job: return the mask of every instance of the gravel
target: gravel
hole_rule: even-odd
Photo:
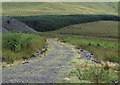
[[[49,83],[61,83],[59,82],[65,78],[65,74],[63,73],[66,73],[70,68],[69,69],[70,64],[67,63],[68,61],[69,63],[76,53],[76,52],[73,51],[72,48],[53,39],[48,39],[48,42],[52,45],[51,49],[50,47],[48,48],[49,50],[46,56],[38,59],[36,59],[28,63],[24,64],[14,65],[11,67],[6,67],[1,70],[3,70],[2,72],[2,76],[3,80],[2,78],[3,83],[12,83],[10,82],[15,83],[42,83],[40,82]]]
[[[89,52],[85,50],[81,50],[79,53],[81,54],[81,58],[85,60],[92,61],[96,63],[102,64],[101,63],[99,60],[98,62],[94,55]]]

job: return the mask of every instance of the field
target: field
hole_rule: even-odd
[[[45,48],[46,44],[45,40],[47,39],[43,37],[38,36],[40,35],[29,34],[13,33],[6,33],[1,37],[3,37],[2,46],[3,56],[2,58],[3,62],[12,63],[17,60],[22,60],[27,59],[31,57],[34,57],[35,52],[39,49],[40,50],[43,48]]]
[[[96,21],[107,20],[117,21],[118,19],[117,13],[118,11],[118,3],[24,3],[26,2],[21,3],[13,2],[15,3],[10,2],[12,3],[3,3],[2,7],[3,11],[3,16],[7,16],[12,17],[16,19],[21,21],[31,27],[37,31],[41,32],[50,31],[62,28],[68,26],[83,23]],[[98,6],[99,4],[99,8]]]
[[[78,35],[79,36],[80,35],[87,36],[91,36],[102,37],[117,38],[118,36],[118,22],[116,21],[94,21],[96,22],[84,23],[78,24],[67,26],[58,30],[52,31],[52,33],[55,32],[53,33],[63,34]]]
[[[91,2],[77,3],[79,2],[75,3],[62,3],[64,2],[58,3],[32,3],[20,2],[22,3],[18,2],[20,3],[16,2],[11,3],[13,2],[9,3],[3,3],[2,6],[3,12],[3,16],[29,16],[44,15],[69,15],[73,14],[71,15],[87,14],[100,14],[113,15],[117,15],[118,11],[118,3],[116,2],[106,3],[102,2],[100,3],[98,2],[94,3],[96,2],[92,3],[94,2],[89,3]]]

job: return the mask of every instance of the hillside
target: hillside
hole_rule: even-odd
[[[21,22],[17,20],[11,18],[5,17],[3,17],[2,20],[2,32],[7,32],[12,31],[26,33],[36,33],[38,32],[34,30],[28,26]]]
[[[113,15],[117,15],[118,11],[118,3],[116,2],[110,2],[112,3],[108,2],[78,2],[80,3],[76,2],[69,2],[65,3],[61,2],[44,3],[38,2],[40,3],[33,2],[29,3],[23,2],[9,2],[7,3],[8,2],[2,4],[3,13],[3,16],[31,16],[35,15],[33,16],[40,15],[64,15],[79,14],[102,14]]]
[[[63,34],[67,34],[78,35],[91,36],[106,37],[117,38],[118,34],[118,22],[116,21],[97,21],[95,22],[85,23],[73,25],[67,26],[57,30],[53,31],[52,30],[52,34],[54,32],[54,33]]]
[[[3,16],[9,16],[18,20],[22,22],[35,30],[40,32],[51,31],[62,28],[68,26],[83,23],[96,21],[105,20],[116,20],[118,19],[117,15],[118,9],[118,3],[112,2],[110,3],[106,2],[100,2],[92,3],[94,2],[89,3],[85,2],[69,3],[58,2],[46,3],[40,2],[38,3],[34,2],[30,3],[26,2],[8,2],[4,3],[3,3],[2,7],[3,11]]]
[[[91,22],[96,21],[106,20],[106,21],[110,20],[108,21],[118,21],[118,17],[113,15],[43,15],[39,16],[29,16],[15,17],[11,17],[14,18],[26,24],[35,30],[40,32],[51,31],[62,28],[68,26],[76,24]]]

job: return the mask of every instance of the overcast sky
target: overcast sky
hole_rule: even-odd
[[[0,0],[0,1],[5,2],[119,2],[120,0]]]

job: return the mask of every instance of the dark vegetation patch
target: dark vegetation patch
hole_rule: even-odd
[[[40,32],[51,31],[55,30],[68,26],[76,24],[91,22],[95,21],[99,21],[103,20],[107,21],[111,20],[112,21],[117,21],[119,20],[118,16],[112,15],[42,15],[38,16],[17,16],[12,18],[14,18],[21,21],[22,22],[26,24],[35,30]]]

